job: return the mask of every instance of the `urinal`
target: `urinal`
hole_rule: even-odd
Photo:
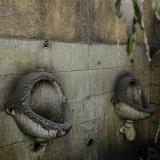
[[[154,110],[148,102],[146,98],[142,88],[139,82],[134,76],[133,74],[128,72],[129,73],[124,73],[119,76],[115,84],[114,93],[114,94],[111,101],[114,106],[116,114],[122,119],[124,120],[124,124],[120,129],[120,133],[124,134],[129,141],[133,141],[135,139],[136,135],[136,133],[134,127],[134,122],[137,120],[141,120],[149,118],[153,114]]]
[[[53,109],[48,107],[44,108],[45,112],[45,113],[50,113],[46,115],[37,111],[37,112],[33,110],[30,103],[30,99],[31,93],[36,85],[44,81],[51,85],[55,92],[55,96],[58,97],[58,102],[56,101],[54,105],[57,107],[64,107],[64,109],[67,105],[67,101],[66,98],[63,93],[60,86],[57,81],[53,75],[47,72],[41,71],[37,71],[39,72],[31,72],[26,75],[18,82],[14,92],[13,94],[8,101],[5,106],[5,111],[12,116],[19,127],[24,133],[36,139],[36,141],[41,142],[45,142],[49,140],[50,139],[58,138],[64,136],[70,131],[71,127],[71,125],[67,123],[61,123],[55,122],[53,121],[53,117],[51,117],[52,114],[49,112],[54,112],[54,110]]]

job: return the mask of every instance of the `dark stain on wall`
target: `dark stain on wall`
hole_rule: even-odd
[[[94,0],[87,0],[89,1],[84,0],[80,0],[78,1],[77,2],[76,11],[77,15],[76,20],[76,28],[78,39],[83,42],[83,41],[85,42],[89,42],[89,43],[94,40]]]
[[[150,41],[151,45],[151,53],[153,57],[154,55],[160,48],[160,22],[154,15],[153,19],[154,17],[153,22],[153,32],[152,30],[153,33],[151,39],[151,43]]]

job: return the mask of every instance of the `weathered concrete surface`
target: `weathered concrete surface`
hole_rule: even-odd
[[[42,158],[43,158],[44,148],[37,152],[33,152],[32,149],[32,145],[33,147],[34,142],[33,140],[27,137],[26,137],[24,142],[18,142],[11,145],[9,145],[6,147],[4,147],[0,148],[0,150],[1,160],[23,160],[21,159],[30,160],[38,160]]]
[[[15,122],[11,116],[7,115],[3,112],[1,112],[0,115],[0,123],[1,121],[0,126],[1,129],[0,134],[0,148],[4,147],[5,146],[11,145],[15,143],[18,143],[24,140],[24,137],[20,130],[18,129],[16,124],[15,123]]]
[[[4,157],[2,160],[10,159],[12,160],[11,155],[17,160],[21,159],[28,160],[32,159],[30,156],[37,154],[30,152],[29,145],[32,141],[26,139],[27,137],[22,134],[17,127],[12,118],[5,114],[3,108],[9,95],[12,93],[18,79],[22,77],[26,70],[35,70],[36,66],[40,66],[48,69],[48,71],[55,75],[62,87],[68,99],[69,104],[67,120],[73,124],[73,127],[70,133],[65,137],[50,142],[48,143],[43,160],[61,159],[70,160],[74,159],[81,160],[102,160],[109,156],[111,160],[116,158],[112,155],[123,156],[123,160],[128,157],[121,153],[136,154],[136,149],[139,138],[144,142],[148,141],[150,134],[148,130],[150,124],[147,120],[136,124],[137,130],[137,142],[131,144],[125,141],[124,137],[119,132],[119,128],[123,122],[114,114],[114,109],[110,101],[113,93],[113,84],[118,74],[123,71],[130,71],[134,73],[140,81],[145,92],[148,98],[150,98],[150,77],[149,64],[146,56],[144,53],[144,46],[136,46],[136,52],[133,56],[134,60],[134,64],[130,64],[130,60],[127,56],[124,45],[119,45],[119,51],[116,45],[92,45],[82,44],[60,43],[55,43],[51,42],[51,47],[47,48],[43,47],[43,41],[32,41],[12,40],[0,39],[0,99],[1,103],[0,108],[1,113],[0,118],[0,122],[5,122],[0,124],[0,137],[0,157]],[[48,102],[45,93],[48,94],[48,92],[44,92],[44,87],[43,85],[33,95],[33,104],[36,104],[36,100],[40,100],[38,104],[43,104],[43,99]]]
[[[152,130],[150,130],[151,138],[152,139],[154,140],[160,123],[159,114],[160,116],[160,107],[159,109],[160,101],[160,97],[159,99],[160,91],[160,79],[159,75],[160,71],[160,64],[159,66],[160,59],[160,55],[157,51],[157,53],[153,58],[152,64],[151,67],[151,94],[150,92],[151,96],[151,102],[155,107],[156,111],[154,117],[152,117],[151,122],[151,124]],[[158,139],[158,145],[156,146],[159,146],[159,136]]]
[[[6,159],[11,160],[20,160],[24,159],[24,156],[26,160],[29,160],[29,156],[26,152],[26,149],[24,143],[16,143],[18,144],[14,144],[10,146],[3,148],[2,147],[0,151],[1,159],[2,160],[8,160]]]
[[[160,55],[158,51],[157,54],[154,56],[151,68],[152,69],[151,72],[151,101],[154,105],[155,104],[159,105],[160,103],[159,95],[160,93],[160,77],[159,75],[160,71],[160,67],[159,65]]]
[[[53,38],[59,40],[67,40],[69,41],[74,39],[75,35],[75,15],[76,17],[75,10],[75,5],[76,5],[74,0],[63,0],[63,2],[62,2],[58,0],[49,1],[31,0],[24,1],[18,0],[9,1],[5,0],[0,2],[0,24],[1,22],[0,29],[1,31],[0,35],[4,37],[11,37],[38,38]]]
[[[56,0],[26,0],[25,2],[20,0],[4,0],[0,2],[0,36],[3,37],[29,38],[44,39],[51,39],[59,41],[72,42],[77,42],[77,41],[90,43],[95,42],[102,42],[115,44],[117,39],[117,28],[119,31],[119,39],[120,43],[126,42],[126,38],[125,25],[122,18],[117,25],[114,4],[113,0],[63,0],[64,1]],[[151,1],[145,1],[144,9],[145,13],[145,21],[147,33],[151,33],[152,22],[152,18],[153,12],[151,8]],[[143,39],[143,32],[138,28],[137,38],[139,43],[142,43]]]
[[[154,56],[155,53],[159,50],[160,42],[160,23],[158,19],[157,19],[155,15],[153,18],[153,34],[152,34],[150,43],[152,56]],[[158,64],[157,62],[156,64]]]

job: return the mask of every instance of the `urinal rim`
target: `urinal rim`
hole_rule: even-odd
[[[115,83],[114,94],[112,98],[112,104],[116,107],[117,104],[120,103],[124,103],[130,107],[131,107],[139,112],[141,112],[149,114],[153,113],[154,110],[149,103],[145,96],[144,92],[140,83],[137,79],[133,74],[129,72],[125,72],[125,73],[120,74],[120,76],[118,77],[116,82]],[[131,102],[132,101],[128,98],[127,94],[127,90],[128,86],[132,83],[134,83],[140,86],[142,95],[141,96],[143,104],[144,106],[145,104],[145,107],[141,106],[137,106]]]
[[[66,96],[65,96],[63,91],[60,85],[56,79],[51,73],[44,71],[33,71],[28,73],[21,78],[16,86],[13,94],[8,101],[5,106],[5,111],[7,108],[7,106],[13,106],[11,107],[15,110],[17,110],[18,107],[18,110],[23,110],[23,108],[30,110],[31,110],[37,114],[37,113],[33,110],[29,101],[29,98],[31,94],[34,87],[38,84],[44,81],[49,82],[49,86],[50,84],[56,92],[59,98],[60,96],[62,101],[61,103],[63,108],[66,109],[68,106],[68,102]],[[45,74],[47,75],[46,78],[44,78],[37,80],[32,84],[31,84],[30,88],[27,92],[27,98],[25,98],[22,100],[19,96],[19,89],[21,89],[25,84],[23,83],[30,83],[30,76],[38,74],[40,78],[40,76]],[[26,91],[22,89],[21,93],[22,92],[25,96],[26,93],[23,93]],[[46,119],[51,120],[39,114],[37,115],[39,115]],[[29,76],[29,81],[28,79]],[[50,77],[47,77],[48,76]],[[25,80],[26,79],[28,80]]]

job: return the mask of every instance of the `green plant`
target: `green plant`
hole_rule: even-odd
[[[120,18],[122,15],[124,18],[126,26],[127,40],[126,48],[128,55],[131,55],[134,51],[134,47],[136,40],[136,34],[135,36],[136,30],[136,25],[137,23],[140,27],[140,28],[144,33],[144,42],[146,46],[146,53],[148,57],[148,60],[151,61],[150,55],[149,52],[149,47],[147,38],[146,33],[144,27],[144,20],[143,16],[144,12],[143,11],[143,4],[144,0],[116,0],[115,5],[116,10],[117,12],[117,16]],[[153,0],[152,6],[155,11],[156,18],[157,17],[160,21],[160,0]]]

